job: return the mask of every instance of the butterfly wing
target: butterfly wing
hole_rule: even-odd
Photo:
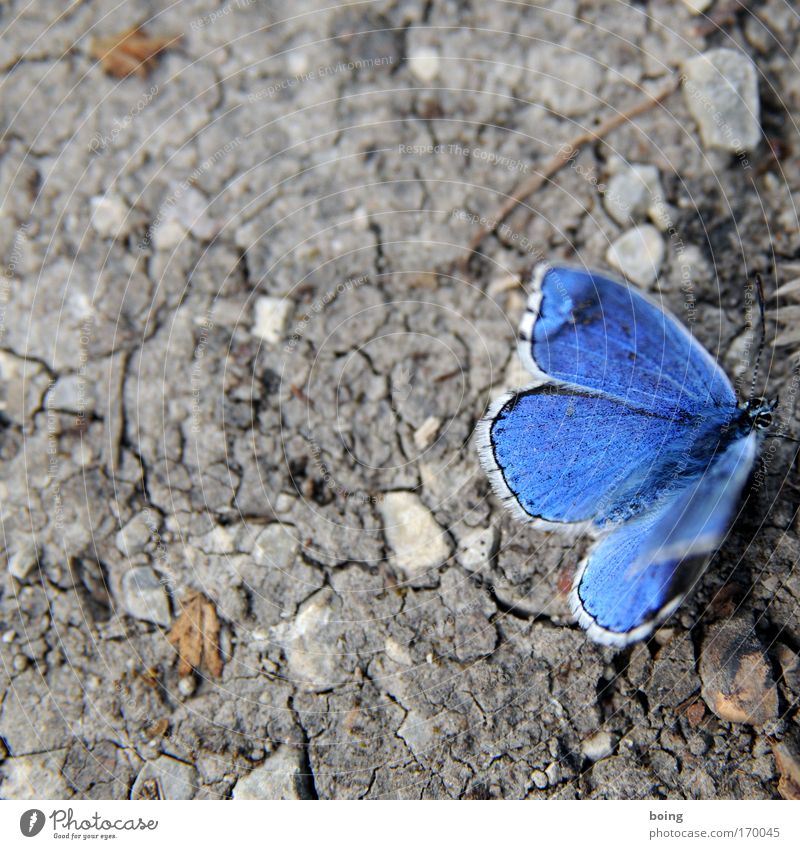
[[[589,271],[543,264],[535,269],[528,308],[520,324],[519,352],[524,364],[535,376],[574,384],[629,400],[637,405],[658,411],[674,408],[693,413],[715,407],[731,411],[736,405],[735,394],[728,378],[708,353],[679,321],[634,288]]]
[[[616,398],[571,385],[552,383],[527,388],[498,399],[476,428],[480,459],[498,496],[522,519],[558,523],[584,523],[591,520],[596,526],[624,519],[626,514],[645,507],[642,498],[656,498],[656,488],[649,485],[649,477],[663,467],[666,453],[674,453],[685,444],[685,435],[692,432],[692,422],[675,414],[659,415]]]
[[[661,498],[658,506],[619,526],[597,543],[576,574],[570,600],[572,608],[580,623],[597,642],[621,646],[644,638],[673,612],[692,588],[729,529],[743,488],[752,470],[758,450],[759,437],[754,432],[736,440],[714,457],[705,472],[690,484]]]

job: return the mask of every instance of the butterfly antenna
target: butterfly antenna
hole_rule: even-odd
[[[766,331],[765,306],[765,300],[763,282],[761,275],[758,271],[755,275],[755,284],[760,317],[760,338],[754,365],[750,396],[752,400],[755,396],[755,391],[761,358],[765,347]]]

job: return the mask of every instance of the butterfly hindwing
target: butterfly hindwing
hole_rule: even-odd
[[[657,506],[631,521],[621,524],[596,544],[579,569],[570,599],[573,612],[596,640],[609,644],[624,645],[643,638],[670,615],[692,587],[729,529],[743,488],[752,468],[757,450],[757,436],[751,434],[735,440],[712,460],[706,471],[690,484],[663,495]]]

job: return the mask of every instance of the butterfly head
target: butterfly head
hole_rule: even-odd
[[[760,398],[752,398],[745,404],[744,411],[747,418],[752,428],[763,431],[767,430],[772,426],[774,419],[774,411],[778,404],[778,398],[770,400],[762,397]]]

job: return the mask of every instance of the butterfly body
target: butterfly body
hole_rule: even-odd
[[[740,406],[729,380],[706,351],[676,319],[634,289],[593,272],[541,265],[536,271],[528,308],[520,327],[519,355],[537,382],[497,399],[477,428],[481,460],[496,491],[517,516],[546,528],[586,533],[597,541],[577,573],[571,596],[573,610],[594,639],[619,646],[645,637],[675,609],[694,583],[730,526],[739,497],[757,456],[774,404],[761,399]]]

